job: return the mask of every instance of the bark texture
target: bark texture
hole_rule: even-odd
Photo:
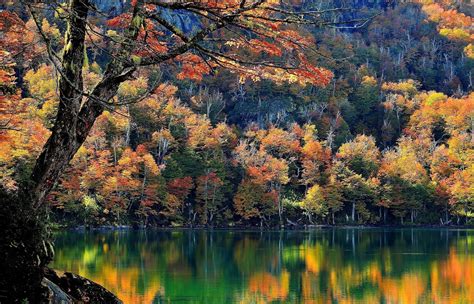
[[[131,54],[142,23],[141,10],[143,3],[139,1],[134,10],[131,24],[125,34],[125,39],[129,42],[115,54],[106,69],[103,77],[90,94],[86,94],[83,90],[83,83],[82,68],[84,63],[85,35],[87,27],[87,16],[91,5],[89,0],[71,0],[69,6],[70,16],[68,20],[62,64],[62,70],[59,85],[60,104],[52,133],[35,164],[31,178],[34,184],[33,199],[35,208],[41,207],[47,195],[59,178],[61,174],[85,140],[97,117],[101,115],[108,103],[116,94],[120,84],[131,77],[136,68],[130,61]]]
[[[42,284],[47,267],[53,256],[53,248],[47,228],[47,219],[44,204],[46,197],[76,152],[86,139],[97,117],[101,115],[110,99],[116,94],[120,83],[130,78],[136,67],[129,61],[138,33],[143,23],[140,13],[144,1],[137,1],[130,26],[125,32],[126,46],[116,52],[106,68],[102,79],[90,94],[83,92],[83,71],[87,20],[91,4],[89,0],[69,0],[69,14],[59,81],[59,101],[58,112],[52,132],[34,166],[31,177],[31,184],[25,186],[23,190],[12,196],[0,189],[0,222],[5,224],[4,230],[0,237],[0,251],[3,256],[0,264],[2,272],[0,276],[0,303],[20,302],[41,303],[47,301],[47,289]],[[98,287],[77,276],[69,275],[69,283],[78,284],[82,281],[92,294]]]
[[[84,62],[84,46],[86,27],[86,22],[90,4],[88,0],[71,0],[69,7],[71,13],[68,19],[67,26],[67,32],[65,36],[65,44],[62,62],[62,67],[61,76],[59,82],[59,89],[60,101],[56,120],[52,130],[52,134],[45,145],[42,152],[36,162],[31,178],[35,185],[34,192],[36,201],[34,204],[35,209],[40,206],[58,178],[60,173],[66,166],[82,143],[79,143],[77,124],[83,96],[83,84],[82,69]]]

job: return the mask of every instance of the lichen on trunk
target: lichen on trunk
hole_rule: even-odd
[[[87,0],[70,0],[62,61],[59,71],[59,106],[52,132],[36,162],[31,175],[31,183],[13,195],[1,193],[2,204],[0,222],[7,224],[0,243],[1,248],[0,252],[5,255],[1,267],[6,274],[1,277],[0,295],[9,302],[25,299],[31,302],[41,302],[45,295],[45,289],[42,284],[45,268],[53,257],[53,248],[47,228],[47,218],[44,203],[49,193],[79,148],[85,141],[95,121],[103,113],[105,104],[116,94],[120,84],[130,78],[135,69],[134,65],[127,63],[134,48],[133,42],[119,50],[109,63],[102,78],[91,93],[85,93],[83,86],[83,73],[85,41],[88,14],[92,4]],[[126,34],[129,41],[136,41],[142,18],[134,18]],[[143,1],[134,10],[134,16],[140,14]]]

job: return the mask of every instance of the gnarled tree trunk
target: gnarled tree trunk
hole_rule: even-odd
[[[107,67],[102,79],[88,96],[84,92],[82,70],[84,62],[84,51],[85,33],[87,29],[87,17],[90,5],[89,0],[71,0],[69,9],[71,13],[68,20],[59,86],[60,101],[57,116],[50,137],[44,147],[42,152],[36,162],[31,178],[34,183],[34,192],[35,198],[34,207],[38,208],[43,202],[64,169],[84,142],[97,117],[101,115],[106,105],[112,97],[116,95],[119,85],[126,80],[130,78],[135,69],[129,58],[134,47],[134,43],[128,43],[116,53]],[[135,41],[141,26],[141,2],[135,6],[131,24],[125,34],[128,41]]]
[[[63,53],[61,76],[59,82],[59,92],[60,102],[58,106],[58,111],[55,123],[52,130],[52,134],[45,145],[41,154],[37,160],[33,170],[31,178],[34,183],[34,190],[35,198],[34,207],[36,208],[40,206],[58,178],[60,173],[66,166],[72,158],[82,143],[78,137],[78,123],[83,95],[83,82],[82,69],[84,62],[84,45],[89,5],[88,0],[72,0],[70,4],[71,14],[67,26],[67,31],[65,37],[65,45]]]
[[[70,0],[68,9],[67,30],[65,37],[63,56],[61,64],[59,86],[59,101],[58,111],[52,132],[34,166],[31,177],[31,183],[16,197],[2,197],[2,201],[7,200],[2,206],[0,217],[4,223],[8,223],[5,235],[1,237],[1,251],[5,258],[1,265],[3,272],[11,275],[0,278],[0,302],[20,302],[26,299],[30,302],[41,303],[45,293],[41,283],[44,276],[45,267],[52,260],[53,250],[45,224],[47,218],[43,216],[45,199],[60,176],[79,148],[83,144],[97,117],[101,115],[107,102],[116,94],[120,84],[130,78],[135,69],[134,65],[130,62],[130,56],[135,44],[129,43],[118,51],[108,65],[102,78],[90,94],[84,93],[82,72],[85,54],[85,38],[87,26],[87,18],[91,5],[89,0]],[[126,39],[131,42],[135,41],[142,23],[141,10],[143,2],[139,1],[135,7],[130,25],[125,33]]]

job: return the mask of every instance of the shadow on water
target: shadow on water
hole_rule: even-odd
[[[54,268],[78,273],[101,284],[116,294],[126,303],[280,303],[318,303],[322,302],[347,303],[474,303],[474,230],[410,229],[326,229],[317,231],[265,232],[213,231],[172,230],[166,231],[114,231],[64,232],[57,235]]]

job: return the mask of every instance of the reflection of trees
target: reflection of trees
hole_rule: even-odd
[[[110,233],[84,233],[70,234],[66,237],[59,237],[56,242],[60,250],[57,251],[55,259],[55,268],[74,271],[105,286],[126,303],[151,303],[155,296],[164,293],[160,281],[160,277],[152,270],[158,268],[153,254],[156,250],[156,244],[149,243],[143,235],[133,240],[129,239],[126,232],[115,231]]]
[[[252,293],[257,293],[261,295],[267,301],[272,301],[280,299],[286,299],[288,295],[289,291],[289,282],[290,276],[287,270],[283,270],[277,277],[267,272],[258,272],[252,275],[249,279],[249,291]]]
[[[255,272],[264,270],[269,267],[275,268],[278,261],[279,256],[277,244],[270,242],[267,244],[260,239],[247,236],[234,243],[233,255],[237,268],[242,273],[247,274],[251,274]]]
[[[440,303],[474,303],[474,259],[472,256],[462,255],[453,245],[447,259],[440,263],[432,265],[431,272],[431,294],[433,301]]]
[[[127,303],[149,303],[160,299],[170,302],[195,298],[206,303],[222,303],[228,301],[247,303],[288,302],[293,303],[414,303],[418,302],[453,303],[474,303],[474,258],[471,254],[474,250],[474,235],[467,231],[439,233],[435,231],[403,230],[382,232],[375,230],[346,229],[321,231],[312,233],[273,233],[201,232],[184,231],[172,232],[127,232],[68,234],[59,237],[56,243],[58,248],[54,267],[77,272],[102,284],[118,295]]]

